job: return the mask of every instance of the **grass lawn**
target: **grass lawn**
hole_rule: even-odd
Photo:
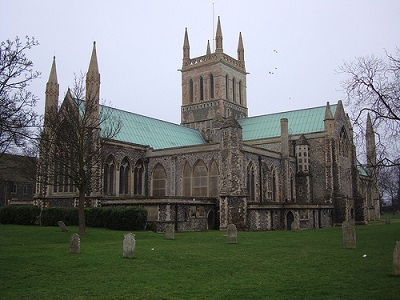
[[[225,232],[219,231],[176,233],[175,240],[165,240],[164,235],[151,232],[136,232],[136,259],[122,259],[122,244],[124,232],[89,228],[86,236],[81,237],[81,254],[69,254],[69,239],[72,233],[78,233],[78,227],[71,227],[69,233],[61,233],[57,227],[47,227],[0,225],[0,258],[1,276],[0,299],[400,299],[400,277],[392,277],[392,255],[396,240],[400,240],[400,222],[357,226],[357,249],[343,249],[341,228],[296,231],[238,232],[238,244],[226,244]]]

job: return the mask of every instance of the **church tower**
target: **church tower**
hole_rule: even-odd
[[[210,51],[209,41],[207,44],[206,54],[195,58],[190,58],[190,48],[187,28],[185,31],[183,50],[183,61],[181,70],[182,76],[182,95],[181,118],[181,125],[199,129],[207,140],[211,140],[216,128],[220,128],[224,120],[231,116],[235,119],[244,118],[248,115],[246,91],[246,71],[245,67],[243,42],[241,32],[239,35],[239,39],[236,59],[228,55],[223,52],[223,39],[220,18],[218,17],[217,29],[215,38],[216,48],[214,52]]]

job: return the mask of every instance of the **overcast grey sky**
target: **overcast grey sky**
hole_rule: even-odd
[[[65,1],[43,0],[0,0],[0,40],[28,35],[34,36],[41,44],[28,54],[42,76],[31,85],[31,89],[40,99],[36,110],[43,114],[45,86],[51,69],[52,57],[56,56],[57,72],[60,88],[60,102],[74,81],[74,73],[87,70],[94,40],[96,42],[98,59],[101,76],[101,99],[117,108],[177,123],[180,123],[181,79],[182,49],[185,26],[188,30],[192,57],[205,55],[207,41],[214,39],[213,26],[219,14],[221,18],[224,52],[236,58],[239,31],[243,36],[247,77],[247,99],[250,116],[323,105],[328,101],[334,104],[345,96],[340,90],[340,81],[344,78],[334,72],[345,61],[349,61],[358,56],[374,55],[383,56],[385,48],[389,53],[394,53],[396,46],[400,47],[400,0],[338,0],[334,1],[312,0],[276,0],[272,1],[254,0],[197,0],[87,1],[71,0]]]

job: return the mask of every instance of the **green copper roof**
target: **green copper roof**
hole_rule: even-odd
[[[128,112],[105,106],[101,106],[102,113],[110,115],[113,120],[121,120],[121,128],[118,134],[113,139],[115,140],[153,147],[153,149],[164,149],[168,148],[189,146],[205,144],[206,143],[199,131],[183,126],[133,113]]]
[[[326,106],[298,110],[264,115],[249,118],[239,119],[238,121],[242,128],[243,140],[253,140],[262,139],[281,136],[281,133],[280,121],[283,117],[288,119],[289,134],[304,134],[324,131],[324,122]],[[333,116],[336,110],[337,105],[330,105]]]

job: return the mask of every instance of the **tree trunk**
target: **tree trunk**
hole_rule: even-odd
[[[80,190],[79,191],[79,200],[78,207],[79,225],[79,235],[85,235],[86,233],[85,214],[84,210],[85,204],[85,193],[84,189]]]

